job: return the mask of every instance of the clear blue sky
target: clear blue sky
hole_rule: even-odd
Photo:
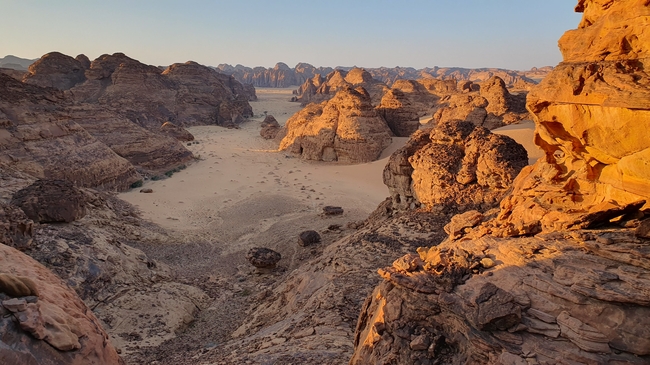
[[[10,54],[26,58],[37,58],[52,50],[74,56],[82,52],[92,59],[104,53],[122,52],[145,63],[163,65],[190,60],[209,65],[224,63],[271,67],[277,62],[284,62],[292,67],[299,62],[307,62],[317,66],[411,66],[417,68],[439,66],[480,67],[499,67],[513,69],[528,69],[534,66],[556,65],[561,59],[556,43],[564,31],[577,27],[581,15],[572,12],[577,0],[277,0],[181,0],[0,0],[0,57]]]

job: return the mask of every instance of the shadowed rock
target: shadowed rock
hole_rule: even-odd
[[[31,185],[15,193],[12,199],[11,203],[21,208],[29,218],[39,223],[54,222],[64,222],[68,223],[82,218],[86,213],[86,199],[85,194],[68,181],[62,180],[39,180]]]
[[[258,268],[274,268],[279,261],[282,257],[280,253],[268,248],[258,247],[254,247],[249,250],[245,258],[254,266]]]

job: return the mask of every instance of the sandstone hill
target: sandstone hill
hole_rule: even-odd
[[[349,71],[337,70],[333,71],[325,76],[317,75],[312,78],[307,80],[300,86],[296,92],[296,100],[305,105],[310,102],[320,102],[330,99],[335,95],[337,91],[347,87],[362,87],[369,93],[373,105],[377,105],[384,94],[388,89],[386,85],[379,81],[374,79],[370,73],[361,68],[353,68]]]
[[[365,302],[355,334],[355,353],[350,364],[385,363],[403,364],[464,363],[489,364],[585,364],[608,363],[645,364],[650,362],[648,326],[650,306],[647,296],[650,261],[648,250],[650,220],[647,211],[650,196],[647,152],[650,146],[641,129],[649,128],[648,77],[644,70],[648,60],[650,40],[644,27],[650,14],[648,1],[624,0],[606,2],[581,0],[575,10],[584,14],[577,30],[568,31],[559,42],[565,60],[529,95],[528,108],[534,113],[537,127],[535,141],[547,154],[534,165],[523,169],[514,182],[514,190],[501,202],[500,212],[470,212],[454,217],[445,229],[449,239],[436,247],[423,247],[378,271],[384,280]]]
[[[378,158],[382,150],[390,144],[391,140],[390,131],[384,119],[378,115],[371,103],[370,95],[361,86],[354,89],[347,85],[335,94],[333,98],[320,104],[312,103],[291,117],[285,124],[286,133],[280,144],[279,149],[300,155],[302,159],[321,161],[336,161],[346,163],[356,163],[369,162]]]

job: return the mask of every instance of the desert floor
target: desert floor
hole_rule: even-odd
[[[171,266],[181,281],[200,286],[216,300],[191,328],[166,348],[173,352],[174,348],[198,344],[207,341],[224,342],[241,322],[241,311],[249,305],[246,296],[265,290],[282,277],[323,249],[299,247],[297,238],[300,232],[309,229],[319,231],[323,238],[323,247],[347,234],[346,223],[365,219],[390,193],[382,181],[382,171],[391,153],[403,145],[408,138],[394,138],[391,146],[385,150],[378,161],[357,165],[307,162],[283,152],[278,152],[274,143],[261,138],[259,132],[265,111],[274,116],[281,125],[300,108],[300,104],[289,102],[292,89],[257,89],[258,101],[251,102],[256,116],[237,129],[206,126],[188,128],[198,143],[187,146],[198,159],[184,170],[164,180],[145,182],[144,187],[154,189],[152,194],[142,194],[136,188],[119,196],[139,208],[142,217],[162,227],[170,236],[169,242],[158,247],[140,246],[151,257]],[[278,269],[271,273],[261,273],[254,270],[245,259],[246,251],[255,246],[269,247],[283,254]],[[532,142],[534,124],[528,123],[504,128],[500,133],[509,135],[527,147],[532,161],[540,156]],[[342,206],[345,212],[342,216],[324,217],[320,215],[324,205]],[[329,230],[331,225],[340,225],[343,230]]]

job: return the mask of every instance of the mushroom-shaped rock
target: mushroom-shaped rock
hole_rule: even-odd
[[[38,180],[31,185],[20,190],[13,195],[11,203],[21,208],[29,218],[37,222],[43,223],[48,222],[71,222],[82,218],[86,213],[86,198],[84,193],[70,182],[65,180]]]
[[[258,268],[274,268],[279,260],[281,259],[281,254],[271,249],[262,247],[252,247],[248,252],[246,256],[247,260],[254,266]]]

